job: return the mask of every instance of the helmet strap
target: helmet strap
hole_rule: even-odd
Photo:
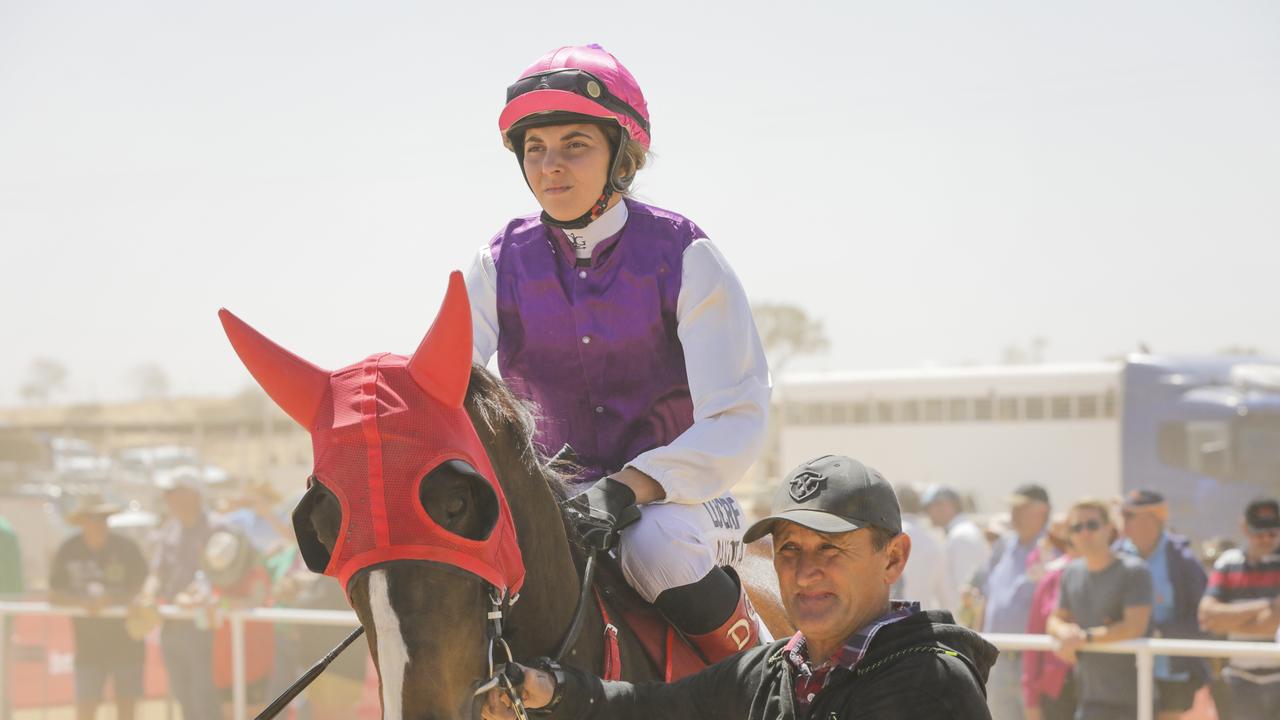
[[[564,229],[582,229],[598,218],[607,209],[608,204],[614,193],[613,184],[607,183],[602,193],[597,200],[587,212],[575,219],[568,221],[561,221],[550,216],[545,210],[541,213],[540,220],[545,224]]]

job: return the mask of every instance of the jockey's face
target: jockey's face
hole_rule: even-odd
[[[903,533],[894,538],[881,550],[874,549],[872,531],[864,529],[844,533],[824,534],[791,522],[779,521],[773,532],[775,552],[774,561],[784,606],[791,621],[805,636],[810,648],[837,648],[849,635],[886,611],[891,587],[901,574],[909,552],[909,541]],[[817,663],[826,658],[810,657]]]
[[[523,168],[528,182],[542,208],[553,218],[564,221],[570,221],[588,212],[603,192],[608,175],[611,158],[609,142],[603,130],[596,124],[580,123],[533,128],[525,132]]]

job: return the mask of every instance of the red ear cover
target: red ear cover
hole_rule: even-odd
[[[418,386],[424,391],[448,407],[462,408],[470,378],[472,359],[472,319],[468,296],[461,272],[453,271],[450,276],[445,298],[434,322],[408,363],[409,372]]]
[[[329,387],[330,373],[295,355],[267,338],[224,308],[218,312],[224,329],[234,349],[250,373],[271,398],[293,419],[307,430],[311,430],[319,408]]]

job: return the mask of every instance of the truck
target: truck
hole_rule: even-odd
[[[1280,361],[1257,357],[1140,355],[1114,361],[1092,363],[946,367],[891,371],[794,374],[784,377],[775,391],[779,466],[789,469],[814,456],[830,453],[848,454],[881,471],[892,482],[914,485],[946,484],[971,497],[978,513],[992,514],[1005,510],[1008,495],[1021,483],[1041,483],[1059,510],[1086,496],[1110,500],[1138,488],[1153,489],[1166,496],[1173,528],[1198,540],[1237,534],[1244,505],[1257,496],[1280,496]]]

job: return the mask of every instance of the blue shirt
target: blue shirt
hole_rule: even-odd
[[[1152,579],[1152,624],[1157,625],[1171,622],[1175,617],[1175,590],[1168,570],[1169,566],[1167,552],[1168,544],[1166,535],[1162,533],[1154,551],[1145,559]],[[1186,680],[1188,673],[1173,673],[1171,669],[1171,657],[1164,655],[1156,655],[1154,659],[1154,677],[1163,680]],[[1129,539],[1123,539],[1122,546],[1125,551],[1140,557],[1141,555],[1134,544]]]
[[[992,564],[984,585],[983,592],[986,598],[986,607],[983,626],[985,632],[1012,633],[1024,633],[1026,630],[1036,583],[1028,577],[1028,558],[1037,541],[1033,540],[1022,545],[1015,534],[1005,538],[999,553]]]

